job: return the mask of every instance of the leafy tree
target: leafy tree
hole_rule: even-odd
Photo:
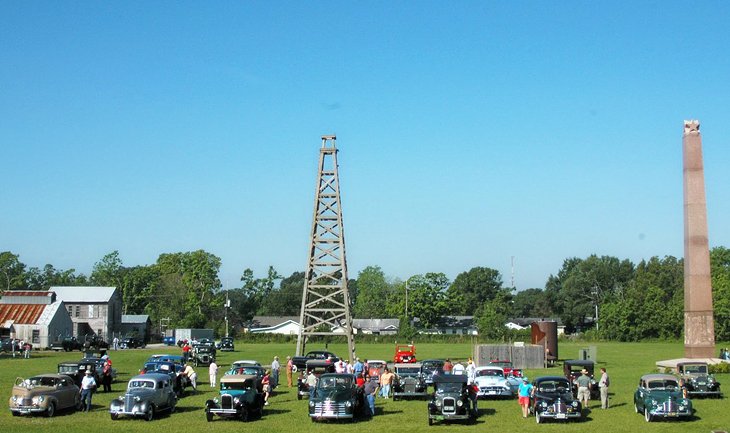
[[[368,266],[358,274],[357,282],[358,294],[357,299],[354,305],[354,316],[360,318],[377,318],[384,317],[387,312],[387,301],[392,290],[391,286],[386,280],[385,276],[382,270],[379,266]]]
[[[0,252],[0,294],[6,290],[16,290],[25,288],[25,265],[19,260],[19,256],[8,251]]]
[[[408,316],[419,319],[420,326],[427,328],[433,327],[438,321],[438,320],[449,312],[449,304],[446,299],[446,290],[449,285],[449,281],[445,274],[441,273],[428,273],[424,275],[417,275],[413,276],[408,279]],[[403,287],[403,291],[396,289],[395,292],[400,294],[405,292],[405,287]],[[406,306],[399,303],[393,304],[404,307]],[[399,316],[399,314],[391,314],[391,316]]]
[[[507,329],[505,325],[507,318],[502,312],[502,308],[497,301],[496,306],[494,302],[485,302],[478,307],[474,315],[475,323],[480,336],[492,340],[499,340],[503,339],[506,333]]]
[[[156,266],[153,265],[149,266],[139,266],[128,268],[123,268],[121,274],[121,284],[118,286],[122,295],[124,314],[141,314],[145,312],[148,305],[153,302],[156,294],[162,293],[160,281],[160,273]],[[156,315],[152,315],[154,318],[159,319]]]
[[[715,247],[710,252],[712,285],[713,289],[713,301],[715,328],[715,337],[717,341],[726,341],[730,340],[730,250],[724,247]]]
[[[25,275],[25,279],[27,283],[27,287],[31,290],[47,290],[52,286],[84,286],[89,284],[87,277],[83,274],[76,274],[75,269],[63,270],[59,270],[55,268],[50,264],[46,264],[42,270],[35,267],[29,268]]]
[[[452,304],[452,313],[459,315],[473,315],[481,305],[494,299],[502,288],[502,278],[500,273],[496,270],[484,267],[475,267],[467,272],[464,272],[458,275],[447,291],[447,296]]]
[[[99,262],[95,263],[90,276],[90,283],[101,286],[106,286],[121,287],[122,284],[123,264],[118,252],[116,250],[104,256]]]
[[[516,293],[512,298],[512,307],[510,313],[511,317],[525,317],[548,318],[553,315],[552,306],[547,292],[538,288],[531,288]]]

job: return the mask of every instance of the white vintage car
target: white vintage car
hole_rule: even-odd
[[[512,398],[515,394],[509,380],[505,376],[504,371],[501,367],[485,366],[483,367],[477,367],[474,380],[479,389],[478,396],[479,398],[499,397]]]

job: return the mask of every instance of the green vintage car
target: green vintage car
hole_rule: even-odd
[[[221,378],[220,383],[220,396],[211,400],[206,401],[206,405],[205,412],[207,421],[210,422],[214,419],[214,415],[227,418],[234,418],[245,422],[250,420],[252,416],[260,417],[263,415],[264,399],[263,393],[260,392],[257,385],[261,381],[254,375],[226,375]]]
[[[685,397],[676,377],[668,374],[648,374],[641,377],[638,387],[634,395],[634,408],[637,413],[643,413],[646,421],[650,422],[658,418],[681,418],[690,419],[693,415],[692,401]]]

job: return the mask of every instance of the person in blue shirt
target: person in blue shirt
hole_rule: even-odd
[[[523,418],[527,418],[529,411],[530,397],[534,394],[534,389],[533,385],[529,383],[526,377],[520,385],[519,384],[518,395],[519,403],[522,409]]]

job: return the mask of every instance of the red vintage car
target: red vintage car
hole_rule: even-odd
[[[522,377],[522,370],[514,368],[512,362],[507,360],[491,360],[488,365],[491,366],[495,366],[503,368],[505,377],[513,376],[514,377]]]
[[[416,350],[415,345],[411,344],[405,345],[396,345],[394,360],[394,363],[416,363]]]

